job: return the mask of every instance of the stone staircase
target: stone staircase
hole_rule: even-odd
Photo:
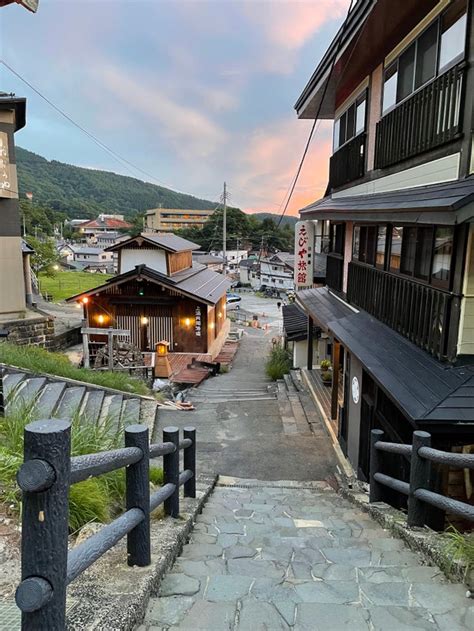
[[[159,595],[151,599],[144,623],[138,631],[165,629],[265,631],[269,630],[348,631],[410,631],[417,629],[460,631],[474,628],[474,604],[465,595],[465,587],[448,582],[437,567],[429,567],[401,541],[392,537],[365,513],[340,496],[326,482],[263,482],[230,478],[221,478],[198,519],[191,537],[171,571],[163,580]]]
[[[116,420],[117,426],[143,423],[149,427],[150,433],[154,431],[157,403],[152,397],[142,397],[73,380],[47,375],[37,375],[25,370],[3,366],[6,371],[3,384],[6,412],[12,412],[16,409],[28,409],[33,419],[57,418],[68,419],[79,417],[85,423],[91,424],[104,423],[111,420]]]

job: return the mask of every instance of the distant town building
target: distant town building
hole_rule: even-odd
[[[176,209],[155,208],[146,211],[146,229],[151,231],[162,232],[171,232],[185,228],[202,228],[210,216],[214,213],[214,209],[204,210]]]
[[[234,271],[239,269],[240,262],[248,258],[248,250],[238,249],[234,250],[226,250],[226,255],[227,269],[230,271]],[[217,252],[215,251],[211,253],[217,256],[223,258],[223,250]]]
[[[86,271],[96,271],[96,268],[100,268],[100,271],[111,273],[114,271],[114,257],[113,253],[104,251],[104,248],[87,246],[74,244],[62,244],[57,248],[61,258],[72,267]]]
[[[253,288],[257,288],[261,286],[260,277],[260,265],[257,259],[253,258],[248,258],[240,261],[239,267],[240,283],[247,286],[249,285]]]
[[[294,288],[294,282],[293,278],[294,272],[294,255],[287,252],[280,252],[266,258],[262,258],[260,262],[260,273],[261,285],[285,290]]]
[[[88,236],[94,236],[99,233],[130,229],[133,226],[125,220],[123,215],[100,214],[97,219],[84,222],[85,223],[76,224],[75,229],[81,234]]]

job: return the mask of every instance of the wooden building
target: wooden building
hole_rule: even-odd
[[[117,254],[119,274],[100,286],[72,297],[68,301],[77,301],[83,304],[88,327],[104,327],[104,331],[110,327],[131,331],[131,341],[142,350],[154,350],[157,343],[165,339],[169,344],[170,352],[207,353],[215,357],[219,352],[227,335],[226,304],[226,292],[230,285],[226,277],[192,260],[192,254],[199,246],[172,234],[143,234],[137,237],[130,238],[106,249]]]
[[[381,428],[389,441],[409,443],[414,429],[430,431],[435,447],[449,450],[474,444],[474,155],[473,151],[474,57],[474,3],[466,0],[408,0],[395,6],[390,0],[358,0],[294,106],[300,118],[334,120],[334,150],[329,163],[329,181],[325,197],[299,211],[302,220],[315,222],[328,240],[326,287],[299,291],[296,299],[313,322],[332,337],[333,361],[333,402],[331,416],[337,423],[340,444],[359,477],[366,480],[369,474],[369,440],[371,428]],[[387,465],[399,479],[408,471],[403,458],[387,456]],[[445,477],[439,484],[449,484]]]

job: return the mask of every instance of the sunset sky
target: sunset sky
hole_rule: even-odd
[[[298,120],[292,107],[347,11],[349,0],[186,1],[180,0],[41,0],[37,15],[14,4],[0,10],[0,57],[87,130],[131,162],[155,176],[153,182],[213,200],[218,198],[224,179],[228,184],[232,204],[245,210],[277,212],[294,175],[312,122]],[[17,134],[17,144],[52,159],[88,167],[109,170],[150,180],[115,160],[64,119],[0,65],[0,90],[28,97],[27,127]],[[291,214],[323,194],[327,181],[327,162],[330,150],[331,125],[325,122],[319,126],[290,207]]]

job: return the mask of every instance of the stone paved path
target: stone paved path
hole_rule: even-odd
[[[150,601],[145,623],[139,630],[186,629],[197,631],[251,630],[255,631],[288,629],[318,631],[390,631],[424,629],[452,631],[474,629],[474,603],[466,598],[463,586],[448,583],[437,568],[424,566],[415,554],[406,549],[402,541],[393,538],[366,514],[339,496],[325,482],[309,483],[274,482],[259,483],[221,478],[197,523],[189,542],[162,584],[160,595]]]

